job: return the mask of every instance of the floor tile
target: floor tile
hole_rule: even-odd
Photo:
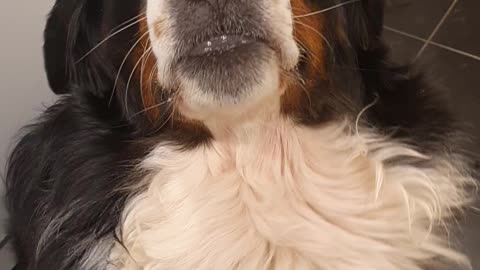
[[[387,26],[416,35],[423,38],[427,38],[431,33],[448,9],[453,0],[387,0],[386,16],[385,21]]]
[[[479,16],[480,8],[480,0],[459,0],[455,7],[449,15],[437,34],[436,35],[433,40],[437,42],[475,55],[480,56],[480,14]]]
[[[448,51],[431,45],[425,51],[422,55],[419,61],[423,67],[428,73],[435,83],[446,90],[456,113],[460,119],[464,121],[470,132],[472,137],[472,142],[470,150],[480,154],[480,65],[480,61]]]
[[[385,29],[384,34],[384,38],[387,44],[390,48],[390,56],[393,61],[400,64],[405,64],[411,62],[415,57],[423,45],[423,42],[416,40],[394,32]]]
[[[13,267],[15,263],[14,255],[12,251],[12,249],[10,245],[8,245],[3,248],[3,249],[0,250],[0,270],[11,270]]]
[[[2,240],[6,233],[7,217],[7,212],[5,208],[4,199],[4,192],[2,192],[3,188],[3,183],[0,183],[1,187],[0,185],[0,241]]]
[[[479,231],[480,225],[480,212],[476,210],[477,211],[471,211],[470,215],[466,219],[466,221],[463,227],[462,236],[461,240],[464,246],[464,249],[467,255],[470,259],[473,265],[474,270],[480,269],[480,235]]]

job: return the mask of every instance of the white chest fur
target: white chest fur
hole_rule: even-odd
[[[467,203],[463,187],[470,179],[466,177],[444,157],[425,157],[403,145],[370,134],[353,132],[343,123],[312,129],[297,127],[287,120],[278,120],[241,136],[214,141],[211,145],[188,151],[181,151],[168,144],[158,146],[143,163],[143,169],[150,171],[147,190],[131,200],[125,212],[121,233],[127,252],[118,244],[113,249],[110,257],[116,269],[201,270],[324,270],[418,270],[427,262],[439,256],[459,261],[464,258],[452,251],[436,232],[435,226],[441,225],[453,210]]]

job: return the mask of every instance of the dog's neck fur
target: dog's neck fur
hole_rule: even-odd
[[[110,257],[116,269],[165,269],[186,270],[265,269],[280,270],[287,269],[310,270],[318,269],[421,270],[420,263],[442,257],[461,262],[465,259],[449,249],[447,244],[434,232],[434,228],[452,214],[451,210],[466,203],[462,187],[471,180],[445,159],[426,157],[402,144],[388,142],[371,132],[359,132],[347,121],[333,123],[315,128],[300,127],[290,120],[263,113],[266,118],[257,122],[262,117],[231,129],[215,129],[219,135],[211,144],[187,151],[182,151],[168,144],[159,145],[143,164],[143,169],[148,171],[147,190],[132,200],[125,212],[121,236],[128,253],[119,245],[115,246]]]

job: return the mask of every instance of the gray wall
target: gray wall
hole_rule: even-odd
[[[5,161],[7,153],[12,147],[12,140],[19,128],[27,123],[43,110],[43,104],[51,104],[54,98],[47,85],[44,71],[41,47],[43,42],[42,38],[46,15],[53,4],[53,0],[16,0],[12,1],[1,1],[0,6],[0,125],[0,176],[4,174]],[[4,211],[0,209],[0,218],[4,218]],[[3,193],[3,181],[0,185],[0,192]]]

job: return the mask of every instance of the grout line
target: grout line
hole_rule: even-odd
[[[460,54],[464,56],[472,58],[476,60],[480,61],[480,56],[474,55],[448,46],[435,42],[431,41],[430,44],[444,49],[456,53]]]
[[[419,58],[424,51],[432,41],[433,38],[436,34],[447,18],[451,12],[454,8],[458,0],[453,0],[453,1],[450,6],[441,19],[428,38],[422,47],[419,51],[414,59],[414,61]]]
[[[449,51],[468,57],[476,60],[480,61],[480,56],[475,55],[470,53],[459,50],[449,46],[445,45],[432,41],[430,41],[429,44]],[[427,40],[425,39],[412,34],[386,26],[383,28],[391,32],[401,35],[423,42],[427,42]]]
[[[4,248],[9,241],[10,239],[9,235],[6,235],[0,242],[0,251]]]
[[[425,39],[412,34],[410,34],[406,32],[392,28],[388,26],[384,26],[384,30],[385,29],[392,32],[409,37],[416,40],[424,42],[427,42],[427,40]]]

